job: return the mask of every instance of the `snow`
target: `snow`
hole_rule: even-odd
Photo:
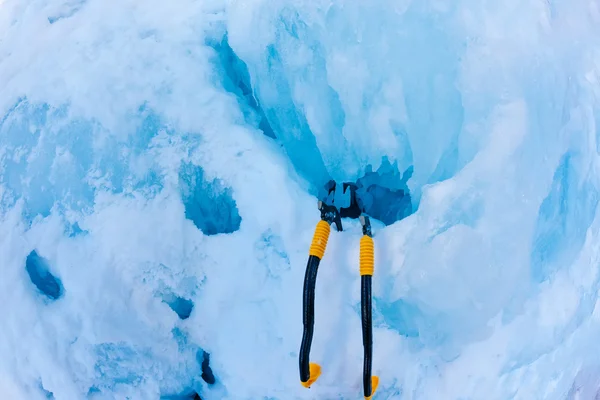
[[[361,397],[362,351],[358,249],[361,230],[357,220],[344,220],[344,232],[333,231],[317,277],[315,327],[311,359],[323,366],[323,374],[309,391],[298,383],[298,354],[302,332],[302,287],[309,246],[319,214],[315,204],[328,180],[361,182],[365,206],[373,218],[377,270],[373,279],[374,371],[381,379],[376,399],[594,399],[600,388],[600,303],[599,131],[600,115],[600,5],[595,0],[415,1],[266,1],[0,0],[0,397],[14,399],[192,399],[195,392],[203,399],[317,399]]]

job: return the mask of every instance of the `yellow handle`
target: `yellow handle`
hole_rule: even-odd
[[[360,264],[359,264],[361,276],[368,275],[373,275],[374,271],[374,244],[373,240],[370,236],[364,235],[360,241]]]
[[[320,220],[317,225],[315,231],[309,253],[309,255],[319,257],[317,258],[322,259],[324,255],[328,241],[330,230],[330,224],[323,220]]]

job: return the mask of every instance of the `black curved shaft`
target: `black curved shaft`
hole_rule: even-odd
[[[304,327],[302,340],[299,359],[300,375],[301,382],[307,382],[310,377],[309,357],[314,329],[314,308],[315,290],[317,273],[320,260],[318,257],[311,255],[308,260],[305,276],[303,294],[303,323]]]
[[[363,378],[364,396],[368,397],[372,395],[372,384],[371,380],[372,368],[372,312],[371,297],[372,275],[363,275],[361,278],[361,304],[362,326],[364,353]]]

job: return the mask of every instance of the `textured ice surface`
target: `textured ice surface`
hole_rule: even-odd
[[[345,232],[333,232],[317,279],[316,324],[311,359],[323,365],[323,375],[309,391],[298,384],[298,353],[302,331],[301,293],[308,248],[318,216],[316,197],[328,180],[359,182],[367,211],[375,218],[376,272],[374,279],[374,371],[381,379],[377,399],[595,399],[600,384],[599,217],[600,5],[595,0],[415,1],[266,1],[0,0],[0,321],[0,397],[14,399],[137,399],[180,398],[227,399],[347,399],[360,397],[362,365],[357,221],[344,221]]]

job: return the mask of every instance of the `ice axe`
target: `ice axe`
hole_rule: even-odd
[[[330,225],[335,224],[337,231],[343,231],[341,218],[359,218],[362,227],[363,235],[360,241],[359,270],[361,277],[361,313],[364,354],[363,373],[363,390],[365,399],[370,400],[377,389],[379,378],[372,375],[372,293],[371,288],[374,269],[374,244],[369,216],[363,215],[356,194],[356,184],[344,183],[343,192],[350,188],[350,206],[338,209],[334,204],[336,184],[331,180],[326,186],[328,193],[324,200],[318,201],[318,208],[321,213],[321,218],[316,227],[309,252],[309,257],[305,274],[303,292],[303,334],[299,358],[300,380],[304,387],[309,388],[319,377],[321,373],[321,366],[316,363],[310,362],[310,351],[314,330],[314,307],[316,279],[319,265],[324,256],[330,233]]]

